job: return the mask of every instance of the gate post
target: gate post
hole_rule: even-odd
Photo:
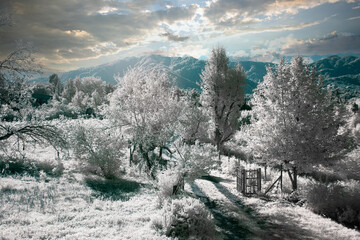
[[[280,177],[280,187],[282,193],[283,179],[283,166],[281,163],[281,168],[280,172],[281,170]]]
[[[246,171],[247,170],[243,169],[241,171],[241,181],[242,185],[241,183],[242,193],[245,194],[246,194]]]
[[[236,187],[237,191],[239,191],[240,193],[241,189],[241,173],[239,167],[237,167],[236,170]],[[240,173],[240,177],[239,175]]]
[[[261,168],[258,168],[257,171],[257,191],[260,192],[261,190]]]

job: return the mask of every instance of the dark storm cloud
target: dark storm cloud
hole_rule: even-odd
[[[167,37],[168,40],[171,41],[177,42],[181,42],[185,41],[189,39],[189,37],[187,36],[182,37],[169,32],[164,33],[160,34],[160,36]]]
[[[360,53],[360,35],[349,35],[339,34],[335,32],[320,39],[315,39],[304,41],[299,42],[295,44],[292,44],[283,48],[282,52],[286,55],[299,55],[297,54],[306,55],[313,55],[318,54],[323,55],[343,53]]]
[[[178,20],[191,18],[195,14],[196,6],[192,5],[188,7],[175,7],[168,9],[160,9],[152,11],[145,11],[147,8],[160,1],[152,0],[142,0],[122,2],[107,0],[102,1],[92,0],[72,1],[68,0],[60,1],[36,0],[31,1],[25,0],[2,0],[0,3],[0,8],[5,10],[11,14],[12,20],[12,26],[2,26],[0,29],[0,50],[2,57],[14,48],[16,40],[30,41],[42,56],[49,60],[67,61],[73,59],[78,59],[95,57],[99,55],[115,52],[120,48],[135,44],[144,39],[150,32],[158,27],[159,22],[163,21],[170,24]]]

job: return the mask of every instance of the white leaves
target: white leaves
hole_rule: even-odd
[[[302,57],[298,57],[293,59],[290,64],[286,64],[282,60],[275,71],[269,68],[264,80],[256,89],[252,100],[253,108],[252,114],[253,120],[251,127],[247,129],[249,145],[254,153],[262,155],[264,159],[273,163],[284,162],[289,162],[304,168],[308,168],[318,163],[326,163],[331,160],[337,159],[349,145],[349,139],[344,136],[339,136],[338,133],[339,126],[343,125],[341,117],[337,112],[343,107],[337,104],[332,100],[330,92],[322,88],[322,80],[317,75],[315,70],[310,70],[308,66],[304,65]]]
[[[200,100],[202,105],[206,110],[211,119],[209,128],[213,128],[215,134],[214,139],[218,147],[230,138],[236,130],[238,116],[239,118],[240,107],[244,102],[244,89],[246,75],[239,65],[234,69],[228,68],[229,60],[226,55],[224,48],[214,48],[212,54],[201,76],[202,82],[201,87],[202,91]]]

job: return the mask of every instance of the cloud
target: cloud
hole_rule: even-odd
[[[210,49],[206,48],[199,44],[193,45],[182,44],[178,44],[175,46],[169,46],[154,50],[146,50],[138,54],[145,55],[152,55],[152,54],[165,56],[174,57],[191,56],[195,58],[201,58],[207,55],[210,51]]]
[[[287,55],[323,55],[345,53],[355,53],[360,54],[360,35],[355,35],[333,32],[330,34],[319,39],[301,40],[294,41],[290,44],[286,45],[282,48],[282,54]]]
[[[205,8],[204,15],[215,25],[219,27],[225,25],[229,27],[236,27],[240,25],[247,25],[263,21],[271,17],[280,15],[284,13],[291,14],[296,14],[302,9],[310,9],[328,2],[333,3],[341,0],[320,0],[316,1],[310,0],[295,0],[291,1],[287,0],[216,0],[218,1],[213,1]]]
[[[167,37],[167,38],[169,41],[182,42],[187,40],[190,38],[187,36],[181,37],[181,36],[173,34],[169,32],[164,33],[160,34],[160,36]]]
[[[24,0],[1,0],[0,9],[9,9],[12,13],[12,26],[0,27],[0,59],[9,53],[15,46],[15,41],[20,39],[31,42],[43,59],[49,64],[55,65],[62,62],[68,62],[74,60],[83,60],[96,58],[103,55],[116,53],[129,47],[141,43],[150,36],[159,34],[159,27],[161,23],[173,24],[181,20],[192,19],[197,9],[197,5],[190,5],[186,7],[152,7],[162,1],[154,0],[121,1],[95,0],[70,1]],[[168,40],[187,40],[183,37],[168,35]]]
[[[327,20],[328,18],[323,19],[325,20],[321,20],[310,22],[303,22],[298,24],[288,25],[280,25],[269,27],[259,27],[249,28],[251,27],[243,28],[233,28],[226,31],[224,32],[228,35],[236,34],[241,33],[258,33],[271,32],[290,31],[298,30],[317,25]]]
[[[348,20],[355,20],[360,19],[360,16],[355,16],[357,17],[348,18]]]

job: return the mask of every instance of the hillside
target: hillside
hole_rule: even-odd
[[[70,78],[92,76],[99,77],[103,80],[111,84],[116,84],[114,77],[115,75],[123,76],[128,69],[140,63],[151,64],[159,64],[169,71],[170,75],[174,77],[177,86],[183,89],[200,89],[198,84],[201,80],[200,75],[205,66],[206,61],[196,59],[192,57],[168,57],[157,55],[151,55],[149,56],[125,58],[111,63],[105,64],[90,68],[83,68],[76,70],[63,73],[59,76],[63,82]],[[311,66],[315,67],[325,78],[325,85],[332,85],[337,88],[339,93],[348,99],[353,97],[360,96],[360,58],[349,56],[345,57],[332,56],[312,63]],[[246,72],[247,76],[246,94],[252,94],[253,89],[257,87],[257,82],[262,81],[263,77],[266,73],[266,66],[275,64],[265,62],[239,61]],[[36,81],[47,82],[47,77],[40,79]],[[235,66],[236,62],[231,62],[231,66]]]
[[[343,57],[334,56],[330,56],[330,57],[320,60],[312,64],[310,64],[318,69],[319,73],[324,76],[326,85],[332,85],[339,90],[340,94],[347,98],[358,97],[360,96],[360,58],[355,57],[351,56]]]
[[[206,61],[196,59],[192,57],[166,57],[158,55],[153,55],[136,58],[134,57],[122,59],[111,63],[97,66],[98,67],[80,69],[64,73],[59,76],[64,83],[67,79],[71,78],[91,76],[99,77],[105,81],[112,84],[116,84],[114,77],[115,75],[123,76],[127,70],[139,63],[152,64],[159,64],[169,70],[169,74],[174,78],[177,86],[183,89],[194,89],[201,90],[198,84],[201,80],[200,77],[201,71],[205,68]],[[266,72],[266,66],[270,63],[259,62],[243,61],[239,63],[242,65],[248,76],[246,90],[246,94],[251,94],[253,89],[256,87],[256,82],[261,81]],[[232,62],[231,65],[235,67],[236,62]]]

